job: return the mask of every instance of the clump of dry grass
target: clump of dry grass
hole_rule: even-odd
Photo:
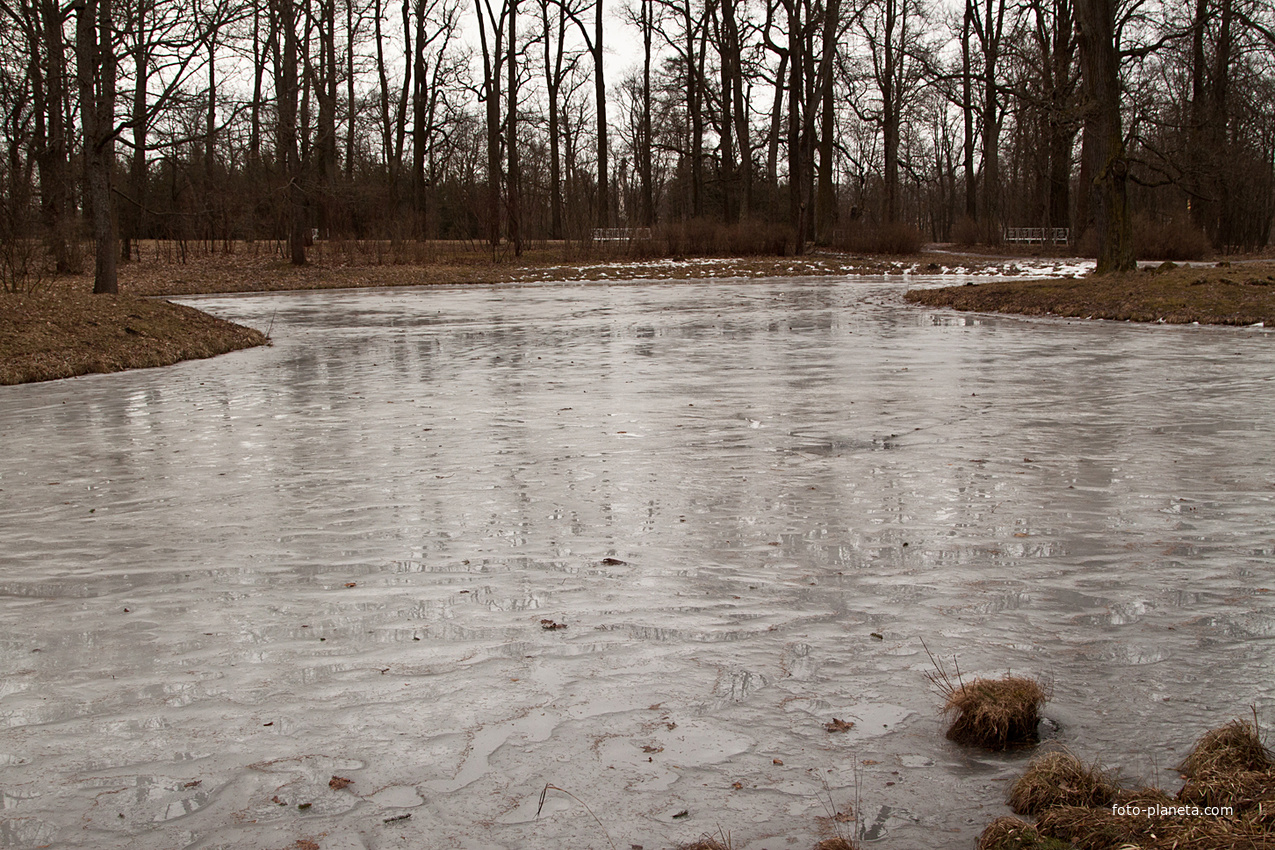
[[[1270,753],[1261,741],[1256,723],[1245,720],[1235,719],[1226,725],[1210,731],[1199,740],[1188,755],[1178,767],[1179,771],[1190,779],[1206,773],[1226,772],[1261,771],[1271,768],[1273,764]]]
[[[1179,801],[1199,806],[1230,806],[1239,812],[1252,813],[1266,822],[1275,821],[1275,761],[1262,741],[1255,721],[1235,719],[1226,725],[1210,731],[1199,740],[1177,769],[1188,779],[1178,795]]]
[[[1047,689],[1036,679],[1016,676],[1006,676],[1000,679],[975,678],[972,682],[962,683],[947,694],[944,712],[955,716],[947,732],[948,738],[959,743],[975,745],[994,750],[1001,750],[1038,741],[1037,729],[1040,718],[1040,710],[1048,699]]]
[[[1005,816],[996,819],[985,828],[978,841],[977,850],[1070,850],[1070,845],[1058,840],[1041,835],[1035,827],[1015,817]]]
[[[856,845],[846,838],[838,836],[820,841],[815,845],[814,850],[857,850]]]
[[[1275,770],[1269,769],[1259,771],[1239,770],[1203,770],[1188,779],[1178,795],[1178,801],[1204,807],[1228,805],[1241,812],[1256,811],[1266,820],[1275,822]]]
[[[1142,849],[1145,836],[1145,824],[1142,818],[1115,816],[1109,808],[1091,808],[1083,806],[1056,806],[1042,813],[1036,826],[1040,833],[1068,843],[1080,850],[1112,850],[1129,846]]]
[[[1087,765],[1073,754],[1065,751],[1055,751],[1043,755],[1033,760],[1011,789],[1008,802],[1014,812],[1024,815],[1035,815],[1049,808],[1061,806],[1110,806],[1116,798],[1120,788],[1109,776],[1095,765]]]
[[[714,836],[708,833],[704,833],[693,842],[678,845],[676,850],[733,850],[733,845],[729,832],[723,832],[719,827],[718,834]]]
[[[1157,788],[1119,789],[1107,774],[1067,753],[1050,753],[1034,761],[1011,791],[1010,803],[1016,812],[1039,815],[1035,830],[1040,836],[1067,842],[1079,850],[1275,850],[1275,763],[1262,743],[1256,722],[1238,720],[1204,734],[1180,767],[1189,780],[1175,798]],[[1001,850],[1021,845],[991,843],[999,836],[1012,836],[1022,831],[1013,820],[1003,819],[989,826],[979,850]],[[1026,844],[1022,847],[1048,846]]]
[[[926,675],[944,701],[943,713],[954,717],[946,734],[950,740],[994,750],[1001,750],[1036,742],[1041,709],[1049,697],[1048,688],[1038,679],[1010,675],[997,679],[976,678],[969,682],[963,681],[958,665],[954,680],[941,662],[925,647],[935,670]]]

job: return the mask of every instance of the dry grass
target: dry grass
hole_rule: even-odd
[[[175,252],[169,243],[147,243],[141,250],[142,260],[120,267],[120,290],[135,294],[156,295],[308,289],[646,279],[673,280],[902,273],[912,263],[836,253],[813,253],[797,257],[753,255],[682,259],[645,257],[636,248],[555,244],[527,249],[521,258],[468,243],[394,243],[370,241],[320,242],[308,251],[309,265],[295,268],[265,243],[240,243],[197,251]],[[970,260],[971,267],[983,267],[994,262]],[[88,287],[87,278],[80,278],[74,285]],[[951,256],[933,258],[951,264]],[[915,262],[923,262],[932,258],[921,256]]]
[[[944,702],[943,713],[953,718],[945,737],[958,743],[978,746],[993,750],[1033,744],[1037,741],[1040,710],[1049,699],[1049,690],[1042,681],[1032,678],[1008,675],[998,679],[976,678],[966,683],[954,658],[955,673],[950,674],[943,663],[921,642],[935,669],[925,675]]]
[[[1110,806],[1116,799],[1119,789],[1115,782],[1095,765],[1087,765],[1074,755],[1064,751],[1055,751],[1043,755],[1033,760],[1023,776],[1019,778],[1011,789],[1008,802],[1012,811],[1022,815],[1035,815],[1051,807],[1064,806]]]
[[[84,374],[169,365],[182,360],[204,358],[266,343],[266,338],[261,332],[215,318],[190,307],[133,296],[94,296],[83,292],[58,290],[34,295],[0,295],[0,384],[12,384],[69,377]]]
[[[719,828],[717,836],[707,833],[703,833],[694,842],[678,845],[676,850],[733,850],[733,844],[729,833],[723,831]]]
[[[964,744],[970,744],[994,750],[1001,750],[1038,741],[1037,729],[1040,718],[1040,710],[1048,699],[1047,689],[1035,679],[1007,675],[1000,679],[977,678],[954,689],[947,696],[943,712],[955,716],[947,732],[948,739]]]
[[[1218,772],[1232,773],[1267,770],[1273,766],[1270,753],[1261,741],[1256,724],[1247,720],[1235,719],[1226,725],[1207,733],[1200,739],[1177,769],[1189,779]]]
[[[1070,845],[1056,839],[1043,836],[1031,825],[1017,818],[1006,816],[995,819],[981,834],[977,846],[977,850],[1069,850]]]
[[[814,850],[857,850],[856,845],[847,839],[842,837],[833,837],[819,842],[815,845]]]
[[[909,291],[904,298],[914,303],[966,311],[1008,313],[1154,322],[1241,325],[1275,322],[1275,263],[1257,263],[1233,266],[1197,267],[1176,267],[1122,274],[1046,281],[995,281],[981,284]]]
[[[1255,723],[1237,720],[1204,735],[1181,766],[1189,781],[1175,797],[1159,789],[1120,790],[1103,772],[1065,753],[1052,753],[1035,760],[1011,792],[1010,803],[1016,812],[1039,815],[1035,830],[1042,836],[1064,841],[1082,850],[1275,850],[1275,770]],[[988,827],[989,840],[1012,829],[999,821]],[[1000,850],[1015,844],[979,843],[982,850]],[[1210,805],[1223,809],[1218,812],[1205,811]]]

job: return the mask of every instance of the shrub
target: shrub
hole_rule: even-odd
[[[869,224],[859,223],[840,234],[836,242],[838,247],[858,253],[896,255],[918,254],[924,244],[920,232],[913,226],[899,222],[882,224]]]
[[[968,216],[962,216],[953,224],[950,235],[952,242],[963,247],[968,247],[978,244],[982,238],[981,230],[977,222]]]
[[[1164,260],[1199,260],[1211,254],[1211,245],[1204,233],[1187,222],[1175,220],[1161,221],[1140,215],[1135,217],[1133,225],[1133,242],[1137,256],[1141,258]]]

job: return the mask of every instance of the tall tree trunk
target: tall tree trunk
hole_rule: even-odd
[[[684,36],[686,40],[684,49],[685,69],[686,104],[688,121],[688,136],[687,141],[691,199],[690,209],[692,218],[700,218],[703,214],[702,198],[703,190],[702,161],[703,113],[701,104],[702,98],[697,72],[696,55],[697,29],[690,0],[683,0],[680,10],[683,17]]]
[[[898,220],[898,200],[899,180],[898,176],[900,136],[902,116],[898,101],[897,77],[902,59],[898,54],[895,38],[895,27],[902,21],[902,26],[906,26],[905,9],[899,8],[908,0],[884,0],[883,76],[881,86],[885,197],[885,222],[893,223]]]
[[[999,140],[1002,121],[997,75],[1005,12],[1005,0],[981,0],[983,16],[981,21],[976,19],[976,32],[978,36],[983,60],[982,76],[983,114],[982,134],[983,162],[983,204],[982,219],[988,241],[994,244],[1000,242],[1000,173]]]
[[[803,120],[803,110],[807,106],[804,95],[805,84],[804,77],[806,58],[803,51],[804,41],[801,0],[784,0],[788,21],[788,55],[789,65],[787,142],[788,140],[789,216],[794,229],[794,251],[798,254],[804,253],[808,236],[806,215],[809,199],[803,194],[807,184],[805,175],[804,148],[802,136]]]
[[[610,221],[608,145],[608,134],[604,69],[603,24],[603,0],[594,0],[595,11],[594,35],[591,46],[594,60],[595,105],[597,126],[598,200],[597,222],[599,227],[607,227]]]
[[[77,74],[81,105],[81,124],[84,135],[84,155],[86,179],[86,193],[90,209],[95,251],[94,294],[114,294],[118,292],[117,267],[118,246],[112,194],[112,173],[114,161],[116,71],[111,0],[86,0],[77,10],[76,47]]]
[[[642,143],[638,151],[639,167],[642,184],[642,223],[649,227],[654,224],[655,216],[652,152],[653,145],[652,126],[652,94],[651,87],[652,65],[652,33],[654,26],[654,0],[640,0],[644,52],[643,57],[642,124]]]
[[[56,0],[39,0],[40,20],[45,62],[45,95],[43,115],[47,117],[46,134],[35,141],[40,145],[37,161],[40,183],[42,217],[57,274],[69,273],[72,269],[69,232],[71,213],[74,205],[70,169],[67,121],[64,111],[67,81],[66,46],[63,37],[63,18],[61,6]]]
[[[821,123],[819,139],[820,162],[816,203],[817,242],[821,245],[832,244],[836,208],[834,171],[835,151],[834,141],[835,125],[834,78],[840,10],[840,0],[828,0],[824,13],[819,81],[821,108]]]
[[[1127,271],[1136,268],[1132,239],[1132,226],[1127,194],[1128,164],[1123,137],[1120,104],[1121,87],[1118,50],[1115,38],[1115,0],[1079,0],[1076,5],[1081,67],[1087,106],[1084,128],[1084,145],[1089,149],[1090,175],[1094,214],[1099,243],[1096,273]]]
[[[783,107],[785,103],[784,95],[787,87],[789,53],[785,50],[780,53],[780,62],[776,72],[774,90],[772,100],[769,139],[767,154],[766,177],[770,194],[769,212],[772,219],[780,218],[778,194],[778,153],[783,125]]]
[[[332,227],[332,209],[335,196],[334,183],[337,173],[336,105],[338,91],[336,65],[335,36],[335,0],[320,0],[318,28],[319,42],[319,73],[314,85],[318,107],[317,145],[319,186],[319,204],[320,230],[325,238],[331,237]]]
[[[1231,64],[1233,55],[1234,0],[1220,0],[1221,6],[1215,50],[1212,85],[1209,94],[1209,146],[1217,158],[1216,178],[1218,207],[1216,244],[1225,248],[1239,243],[1232,200],[1232,184],[1230,160],[1231,141],[1228,103]]]
[[[963,172],[965,184],[965,214],[971,222],[977,219],[977,191],[974,167],[974,109],[972,89],[972,62],[970,41],[973,22],[973,9],[972,0],[966,0],[962,26],[961,46],[962,50],[962,105],[964,137],[963,154]]]
[[[216,73],[216,29],[210,26],[207,38],[208,60],[207,70],[208,76],[208,90],[206,107],[205,128],[204,170],[208,190],[212,189],[215,173],[216,111],[217,82]]]
[[[1050,145],[1050,166],[1049,225],[1056,228],[1070,226],[1070,192],[1075,132],[1072,114],[1072,104],[1074,93],[1074,80],[1072,72],[1076,48],[1074,18],[1071,0],[1053,0],[1053,27],[1051,37],[1046,40],[1052,44],[1048,109],[1048,121]]]
[[[397,200],[399,190],[398,185],[401,178],[408,112],[408,108],[411,101],[413,76],[412,69],[414,64],[413,33],[411,18],[411,0],[402,0],[402,19],[404,46],[404,56],[403,60],[404,72],[395,120],[395,137],[393,154],[390,161],[390,174],[392,191]]]
[[[352,181],[354,176],[356,121],[357,113],[355,95],[355,64],[354,59],[357,35],[353,11],[353,0],[345,0],[346,20],[346,40],[347,52],[345,73],[346,71],[347,128],[344,161],[346,182]]]
[[[500,242],[500,189],[501,183],[500,138],[501,122],[500,101],[503,25],[504,17],[498,19],[492,14],[490,4],[485,0],[477,0],[477,8],[483,64],[483,78],[482,99],[485,103],[487,147],[487,194],[486,211],[488,219],[488,239],[494,253]],[[488,43],[487,28],[487,18],[491,18],[492,34],[492,44]]]
[[[430,94],[427,62],[425,54],[427,45],[425,8],[419,3],[416,8],[415,43],[413,63],[412,130],[413,143],[411,177],[414,230],[418,239],[425,237],[427,213],[425,166],[427,143],[427,105]]]
[[[710,6],[719,58],[719,104],[720,108],[719,134],[720,180],[722,186],[723,220],[727,223],[738,221],[737,182],[734,141],[734,125],[732,114],[734,104],[733,91],[734,76],[731,66],[731,52],[725,19],[728,13],[723,7],[721,23],[717,19],[717,4],[713,1]],[[733,0],[723,0],[722,6],[729,6]]]
[[[508,228],[509,238],[513,245],[515,256],[522,256],[520,178],[519,163],[519,148],[517,134],[518,89],[517,68],[517,43],[516,20],[518,0],[509,0],[508,69],[507,153],[507,188]]]
[[[745,94],[743,70],[743,53],[736,6],[738,0],[723,0],[723,15],[726,32],[727,55],[723,57],[723,66],[729,65],[730,92],[734,102],[732,112],[735,125],[735,140],[738,146],[739,160],[738,179],[740,191],[740,202],[739,217],[746,219],[751,216],[753,204],[752,193],[753,176],[748,99]]]
[[[392,129],[388,77],[384,48],[384,36],[382,24],[382,0],[374,0],[374,34],[377,58],[376,63],[380,109],[379,114],[382,143],[382,156],[388,172],[393,158]]]
[[[302,182],[303,177],[298,135],[299,89],[298,71],[300,56],[297,31],[296,9],[293,0],[271,0],[274,7],[273,19],[279,31],[274,37],[282,40],[282,55],[277,57],[275,72],[276,104],[278,115],[279,154],[278,158],[288,189],[288,245],[291,262],[298,266],[306,264],[306,221],[305,198]]]
[[[260,21],[261,15],[260,0],[253,0],[252,5],[253,26],[252,31],[253,75],[253,86],[250,114],[249,163],[254,172],[260,165],[261,137],[261,109],[263,102],[263,82],[265,67],[265,52],[261,44],[260,31]]]
[[[560,147],[561,138],[559,93],[563,75],[563,65],[565,50],[565,15],[559,6],[555,22],[550,20],[548,0],[540,0],[541,15],[545,33],[544,44],[544,63],[548,101],[548,127],[550,151],[550,239],[562,239],[563,228],[561,152]],[[556,36],[556,48],[551,52],[551,43]]]
[[[134,68],[134,83],[131,113],[132,149],[129,159],[128,196],[121,207],[120,222],[120,262],[129,263],[140,236],[146,206],[147,180],[146,169],[147,147],[147,115],[150,62],[147,14],[150,5],[144,0],[139,0],[132,8],[133,19],[132,26],[136,39],[130,52]]]

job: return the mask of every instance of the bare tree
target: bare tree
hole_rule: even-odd
[[[112,0],[82,0],[75,7],[77,17],[76,46],[77,79],[81,105],[86,193],[95,248],[94,294],[114,294],[118,292],[117,265],[117,232],[113,206],[113,173],[115,145],[116,62],[115,37]]]
[[[1077,0],[1076,5],[1081,69],[1085,102],[1084,133],[1083,144],[1091,184],[1083,188],[1090,193],[1099,245],[1096,269],[1098,273],[1126,271],[1136,267],[1132,242],[1132,220],[1128,204],[1127,185],[1129,166],[1123,133],[1120,107],[1121,83],[1119,71],[1119,52],[1116,40],[1116,12],[1114,0]]]
[[[296,10],[293,0],[271,0],[271,38],[274,61],[274,82],[278,131],[277,158],[286,184],[288,245],[291,262],[297,266],[306,264],[306,201],[304,193],[298,122],[299,117],[300,83],[298,71],[300,55]]]

